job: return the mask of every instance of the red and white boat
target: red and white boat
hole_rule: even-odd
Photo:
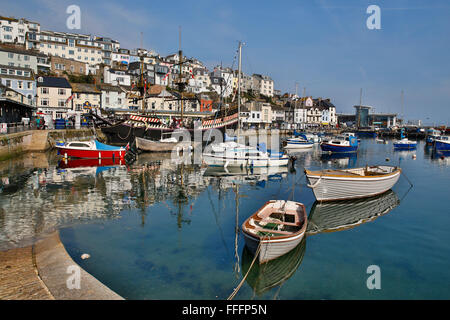
[[[104,158],[115,158],[120,159],[124,158],[127,150],[123,147],[114,146],[103,144],[96,140],[90,141],[74,141],[67,143],[61,144],[57,144],[56,147],[58,150],[58,154],[62,155],[66,158],[70,157],[77,158],[101,159]]]

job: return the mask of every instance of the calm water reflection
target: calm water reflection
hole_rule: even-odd
[[[308,237],[293,251],[267,264],[253,266],[235,299],[449,299],[450,236],[447,229],[450,221],[446,201],[449,191],[450,163],[445,155],[437,155],[422,142],[416,151],[394,152],[391,144],[378,144],[373,140],[363,140],[357,154],[335,156],[323,155],[318,148],[296,152],[297,160],[294,166],[286,168],[253,170],[209,168],[205,166],[173,163],[169,155],[142,154],[130,167],[123,164],[82,160],[59,162],[53,153],[32,155],[12,161],[0,163],[1,184],[0,199],[0,249],[26,245],[55,229],[59,229],[62,241],[75,261],[101,281],[126,298],[133,299],[226,299],[247,272],[253,257],[246,249],[240,227],[243,221],[269,199],[291,199],[305,203],[309,213]],[[303,169],[342,168],[384,163],[400,165],[405,173],[393,190],[374,198],[340,202],[317,203],[304,178]],[[367,290],[367,267],[374,264],[379,265],[382,273],[382,290]],[[90,253],[91,259],[80,260],[81,253]]]

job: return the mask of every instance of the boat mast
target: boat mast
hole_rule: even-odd
[[[406,124],[404,122],[404,121],[403,117],[404,119],[404,93],[402,89],[401,91],[401,109],[402,125]]]
[[[183,56],[181,48],[181,26],[179,26],[179,82],[181,85],[182,77],[182,72]],[[181,118],[180,125],[182,125],[183,121],[183,108],[184,110],[183,101],[183,91],[181,88],[183,87],[180,87],[181,107]]]
[[[242,55],[242,43],[243,42],[239,41],[239,46],[238,53],[239,57],[238,61],[238,127],[237,142],[239,142],[240,130],[241,125],[240,121],[240,117],[241,97],[241,79]]]

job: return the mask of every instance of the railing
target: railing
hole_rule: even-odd
[[[21,132],[31,130],[36,130],[37,128],[35,123],[30,122],[29,124],[25,124],[21,122],[17,123],[8,123],[7,126],[7,132],[2,132],[2,134],[7,134]]]

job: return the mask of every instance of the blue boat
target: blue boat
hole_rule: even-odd
[[[394,141],[393,146],[394,144],[394,149],[399,150],[413,150],[417,148],[417,143],[416,141],[412,141],[406,138],[404,134],[404,130],[402,127],[401,132],[401,140],[398,140]]]
[[[450,138],[447,136],[440,136],[435,139],[435,147],[436,151],[450,151]]]
[[[440,131],[433,128],[430,128],[427,132],[427,136],[426,140],[427,144],[432,145],[435,141],[436,139],[440,137],[441,133]]]
[[[358,142],[356,137],[352,136],[348,136],[346,137],[342,136],[338,136],[336,137],[328,140],[328,139],[323,141],[320,145],[321,149],[325,152],[338,153],[343,153],[356,152],[358,147]]]

